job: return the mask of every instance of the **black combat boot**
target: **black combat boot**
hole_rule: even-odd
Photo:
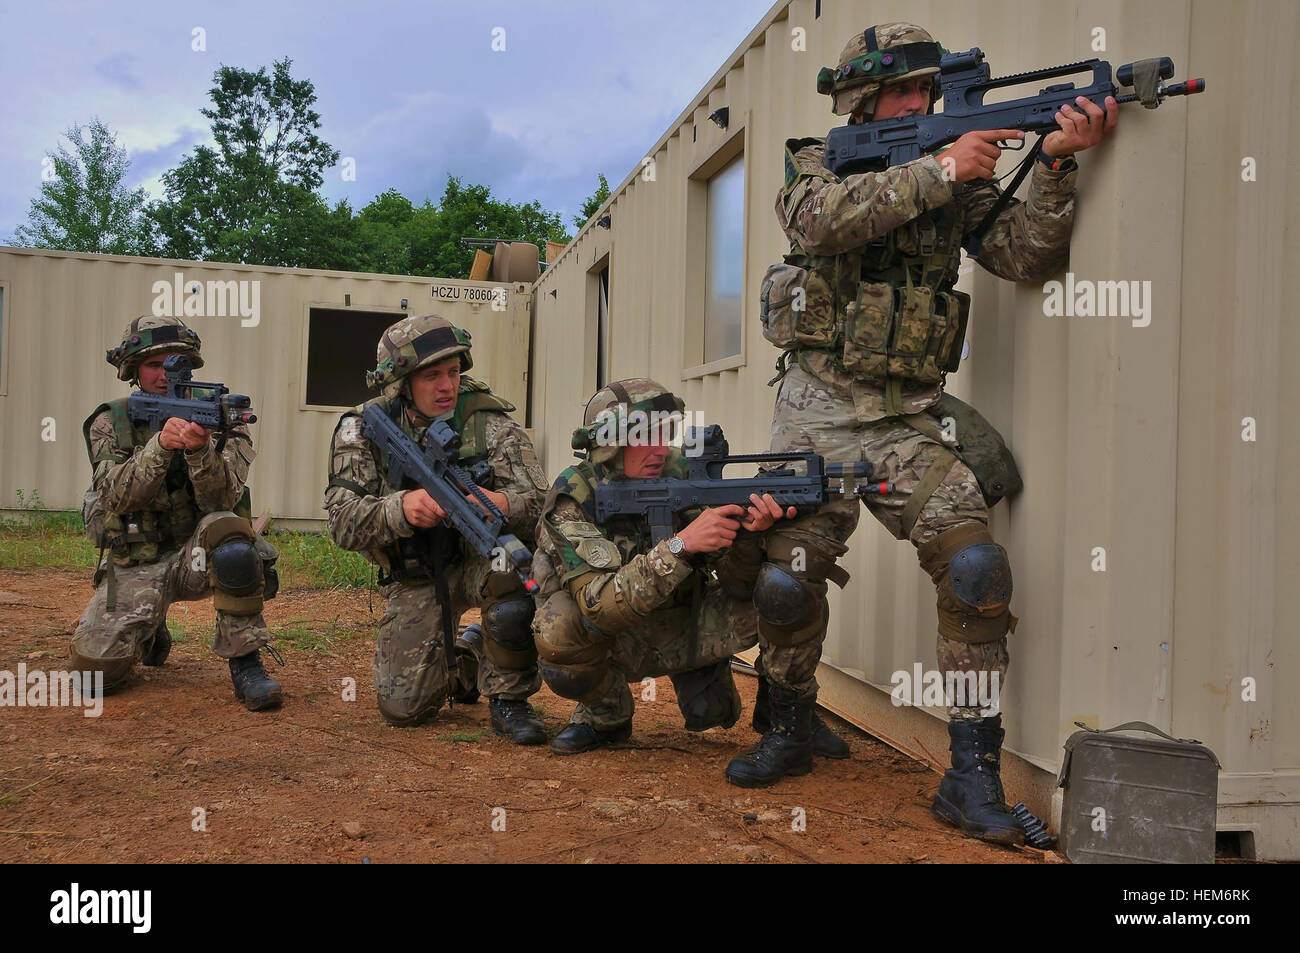
[[[496,734],[507,736],[516,745],[537,745],[546,742],[546,735],[541,718],[526,700],[509,700],[498,698],[490,698],[491,725]]]
[[[471,704],[477,701],[480,696],[477,686],[477,675],[480,662],[483,656],[483,636],[480,624],[474,624],[467,627],[455,640],[455,664],[451,673],[453,689],[451,696],[454,702],[465,704]]]
[[[244,703],[250,712],[279,706],[282,701],[281,686],[267,674],[262,664],[258,650],[250,654],[228,660],[236,698]]]
[[[832,759],[846,759],[850,757],[850,746],[824,722],[814,709],[812,720],[812,743],[814,756]],[[771,729],[770,700],[770,684],[767,676],[759,675],[759,685],[752,717],[752,728],[760,734],[767,734]]]
[[[610,729],[598,729],[588,724],[571,722],[550,741],[550,750],[557,755],[566,755],[577,754],[626,741],[630,737],[632,728],[631,723],[626,723]]]
[[[172,637],[164,621],[153,635],[150,642],[144,651],[141,659],[143,666],[158,667],[163,665],[168,657],[172,644]]]
[[[1001,727],[1001,715],[975,721],[953,720],[949,722],[950,748],[953,766],[944,774],[932,806],[933,814],[948,823],[961,828],[966,835],[1001,844],[1022,844],[1024,839],[1023,828],[1008,811],[1000,775],[1000,751],[1004,733]]]
[[[769,689],[769,702],[772,726],[750,750],[732,760],[725,771],[727,782],[743,787],[768,787],[776,783],[781,777],[805,775],[812,770],[812,718],[816,696],[801,698],[796,693],[772,683]]]

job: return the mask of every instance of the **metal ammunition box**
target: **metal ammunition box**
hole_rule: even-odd
[[[1219,760],[1210,749],[1194,740],[1176,739],[1144,722],[1131,722],[1103,731],[1086,728],[1071,735],[1064,746],[1066,754],[1057,783],[1064,791],[1059,841],[1062,849],[1072,863],[1214,863]],[[1140,731],[1158,735],[1159,739],[1121,735],[1125,731]]]

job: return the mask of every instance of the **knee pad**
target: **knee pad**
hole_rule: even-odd
[[[585,618],[569,593],[562,590],[548,598],[537,611],[532,626],[540,674],[552,691],[562,697],[583,702],[591,702],[603,696],[611,687],[614,675],[609,656],[608,639]]]
[[[263,558],[256,545],[256,536],[247,520],[231,512],[205,516],[197,533],[197,542],[207,553],[207,565],[216,609],[238,616],[251,616],[262,612],[265,580]]]
[[[75,640],[70,649],[70,668],[76,671],[103,672],[103,689],[106,694],[115,690],[126,681],[135,665],[134,655],[100,658],[84,655],[78,651]]]
[[[670,675],[680,709],[685,717],[685,726],[688,731],[703,731],[716,726],[730,728],[738,721],[741,711],[741,701],[732,676],[729,658],[708,667]]]
[[[214,595],[214,607],[234,615],[245,616],[254,615],[261,611],[263,603],[263,566],[261,556],[250,541],[240,538],[232,538],[215,547],[208,557],[210,574]]]
[[[408,708],[392,704],[390,700],[380,698],[378,704],[380,714],[385,723],[395,727],[415,727],[429,720],[441,707],[443,699],[437,698],[435,703],[431,703],[421,706],[413,711]]]
[[[825,583],[800,580],[779,566],[772,563],[765,563],[760,571],[754,587],[753,604],[759,616],[760,633],[765,641],[777,645],[793,645],[815,639],[825,623]]]
[[[538,668],[543,680],[550,690],[560,697],[580,702],[593,702],[605,695],[612,684],[614,675],[612,668],[607,664],[572,664],[556,665],[539,659]]]
[[[1002,638],[1013,625],[1008,605],[1013,589],[1010,565],[1006,550],[994,541],[985,524],[971,521],[948,530],[920,548],[921,565],[931,576],[936,586],[940,635],[956,641],[980,643],[996,641]]]
[[[485,640],[485,654],[496,664],[506,669],[517,670],[531,667],[535,663],[537,656],[531,624],[534,616],[535,607],[531,599],[521,598],[496,602],[484,610],[482,615]]]

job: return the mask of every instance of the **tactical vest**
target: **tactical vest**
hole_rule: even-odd
[[[762,285],[760,312],[765,337],[784,350],[815,348],[829,350],[848,373],[884,384],[891,379],[933,384],[958,368],[969,312],[969,296],[954,289],[960,260],[962,230],[959,206],[951,201],[850,252],[827,256],[811,255],[795,244],[783,263],[770,267]],[[806,146],[825,143],[823,139],[800,139],[786,142],[787,195],[808,177],[837,182],[829,172],[795,154]]]
[[[380,585],[399,580],[422,580],[432,578],[459,558],[458,534],[445,525],[428,529],[417,529],[411,537],[403,538],[380,551]],[[459,467],[471,472],[488,458],[490,449],[486,437],[486,416],[481,411],[514,412],[514,405],[491,392],[487,385],[467,376],[461,376],[461,388],[453,414],[447,423],[462,438],[457,457]],[[381,396],[356,407],[341,416],[338,427],[349,417],[361,416],[368,406],[377,405],[414,443],[420,443],[417,429],[404,411],[406,404],[402,399]],[[376,445],[384,495],[411,488],[394,486],[388,483],[388,463],[381,448]],[[475,482],[484,489],[495,490],[492,470],[482,467],[482,472],[475,474]],[[363,495],[369,491],[331,475],[329,485],[342,485]]]
[[[82,516],[89,534],[97,546],[111,549],[114,563],[122,567],[155,562],[163,555],[177,549],[191,536],[204,514],[197,504],[183,452],[173,452],[166,475],[153,499],[142,509],[123,514],[105,511],[94,492],[88,493]],[[83,434],[93,470],[100,462],[123,463],[153,435],[145,422],[131,422],[128,413],[128,397],[98,405],[83,424]],[[106,449],[96,456],[91,445],[90,432],[94,420],[106,410],[110,413],[117,446],[116,450]],[[246,485],[233,512],[251,520],[250,491]]]

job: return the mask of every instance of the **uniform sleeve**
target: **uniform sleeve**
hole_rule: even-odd
[[[1000,278],[1015,281],[1040,281],[1059,271],[1066,264],[1074,215],[1074,195],[1077,167],[1069,171],[1050,170],[1035,160],[1027,199],[1023,202],[1013,199],[985,231],[977,262]],[[961,203],[964,234],[973,231],[1002,193],[992,181],[983,183],[962,193]]]
[[[792,243],[814,255],[831,255],[849,252],[897,228],[928,210],[943,206],[953,198],[952,184],[946,180],[939,162],[931,156],[891,167],[881,172],[870,172],[851,175],[840,181],[820,165],[824,151],[817,145],[799,150],[798,157],[801,175],[778,194],[776,210],[783,229]]]
[[[558,551],[563,568],[564,582],[584,616],[603,632],[615,633],[640,622],[666,602],[677,587],[692,575],[694,571],[688,562],[670,553],[665,540],[612,571],[592,564],[600,561],[606,568],[620,561],[619,548],[604,536],[596,525],[589,522],[581,507],[569,497],[560,496],[551,507],[547,519],[551,527],[547,534],[559,543],[551,548]]]
[[[221,452],[217,453],[215,440],[211,439],[197,451],[185,451],[184,455],[198,508],[205,513],[233,509],[238,502],[246,485],[250,467],[256,453],[252,445],[252,436],[246,424],[238,424],[230,430]]]
[[[100,504],[106,512],[123,514],[141,509],[155,500],[171,463],[173,452],[162,447],[155,433],[145,445],[132,451],[120,446],[115,433],[110,412],[105,410],[95,418],[89,430],[91,457],[94,462],[92,489],[99,494]]]
[[[365,552],[386,547],[400,538],[413,536],[414,531],[402,512],[403,491],[383,495],[383,485],[371,443],[362,435],[360,417],[351,415],[344,418],[335,433],[330,450],[330,484],[325,490],[323,506],[327,510],[330,536],[336,545],[347,550]]]
[[[532,443],[524,428],[506,414],[499,412],[489,412],[485,426],[485,438],[489,449],[488,462],[494,471],[496,491],[504,493],[508,502],[507,529],[531,545],[548,486],[546,476],[540,465]]]

